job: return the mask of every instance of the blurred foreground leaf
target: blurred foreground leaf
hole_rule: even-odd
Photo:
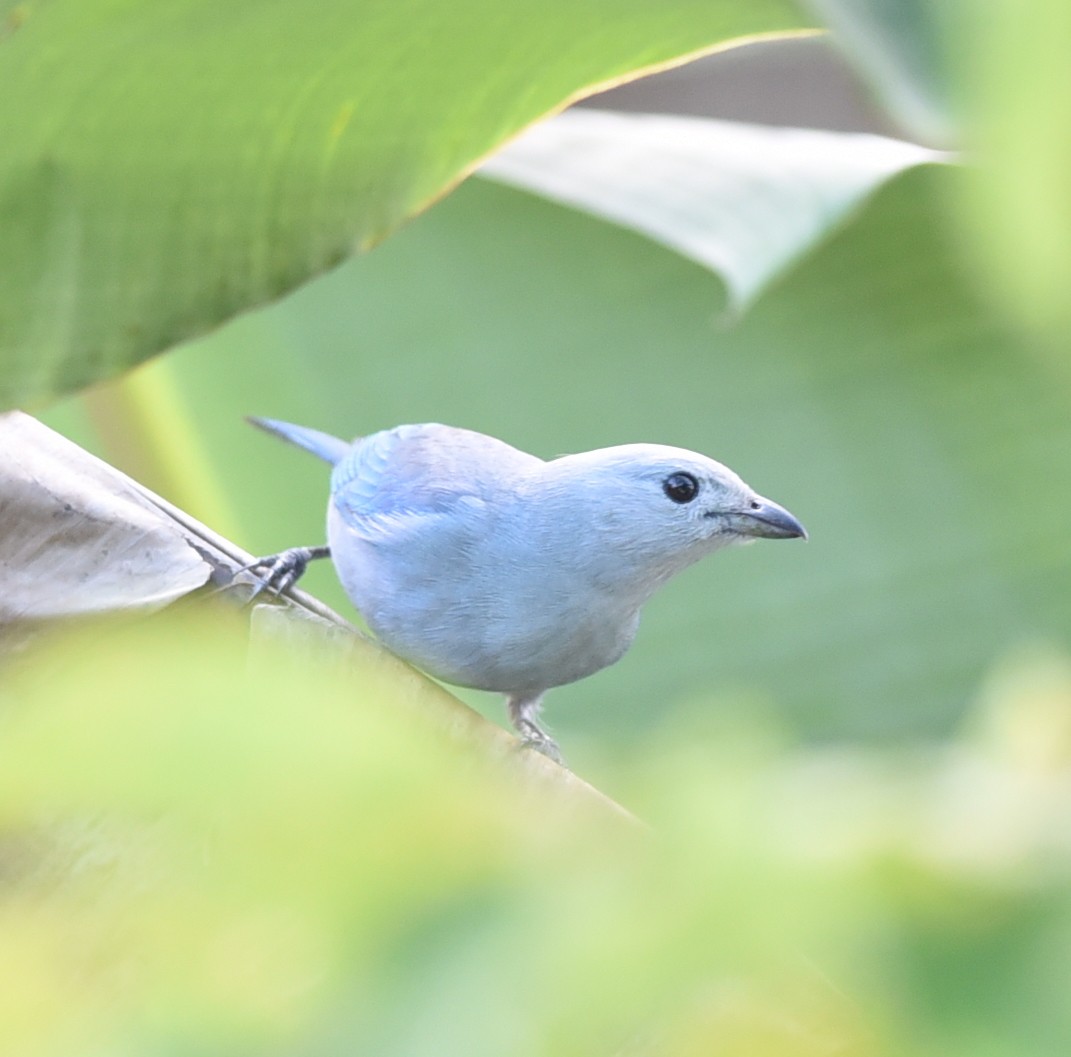
[[[801,22],[789,0],[678,0],[657,4],[626,0],[609,9],[598,0],[554,0],[536,5],[498,0],[411,0],[314,0],[298,9],[283,0],[175,0],[166,4],[107,0],[55,0],[13,7],[0,38],[0,92],[7,101],[0,130],[0,407],[37,399],[110,376],[253,305],[275,298],[359,250],[367,249],[459,181],[479,160],[528,123],[601,86],[750,35],[795,29]]]
[[[187,619],[160,617],[117,638],[96,632],[61,641],[0,683],[5,708],[0,751],[0,1026],[7,1056],[304,1053],[374,1053],[383,1057],[599,1056],[628,1052],[659,1057],[817,1057],[822,1054],[1060,1057],[1070,1022],[1060,980],[1071,939],[1071,852],[1064,823],[1071,804],[1071,758],[1053,754],[1043,772],[1002,734],[1046,715],[1066,737],[1071,697],[1067,658],[1019,663],[994,682],[978,736],[944,752],[790,752],[778,738],[744,724],[716,740],[699,711],[667,723],[629,772],[630,798],[656,825],[649,835],[572,796],[536,795],[503,768],[429,732],[395,695],[392,681],[277,654],[246,662],[241,623]],[[1029,706],[1041,686],[1051,704],[1043,713]]]

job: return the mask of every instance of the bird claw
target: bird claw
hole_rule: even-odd
[[[237,573],[250,572],[259,577],[248,600],[250,603],[266,590],[278,596],[290,589],[303,575],[310,561],[330,556],[330,551],[327,546],[291,548],[277,554],[261,557],[237,570]]]
[[[523,730],[519,742],[519,749],[530,749],[540,753],[559,765],[564,767],[564,760],[559,747],[555,740],[538,727],[533,724],[530,728]]]

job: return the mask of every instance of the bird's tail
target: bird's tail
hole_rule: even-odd
[[[256,426],[310,452],[314,455],[333,465],[340,461],[352,447],[351,443],[323,432],[273,419],[251,416],[246,420]]]

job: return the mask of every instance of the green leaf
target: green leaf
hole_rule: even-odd
[[[986,293],[1018,324],[1053,348],[1066,378],[1068,340],[1071,336],[1071,301],[1067,294],[1071,262],[1071,70],[1066,45],[1071,36],[1071,6],[1061,0],[1041,0],[1023,5],[1012,0],[989,0],[964,6],[962,33],[971,46],[958,55],[957,68],[977,166],[973,173],[970,197],[954,203]]]
[[[480,174],[537,193],[639,231],[717,272],[725,283],[733,309],[744,307],[775,277],[831,231],[855,207],[887,179],[910,166],[944,160],[939,153],[879,136],[771,127],[665,115],[639,115],[577,109],[540,124],[484,164]]]
[[[535,5],[514,0],[318,0],[298,6],[285,0],[177,0],[164,4],[134,0],[57,0],[11,8],[0,44],[0,143],[0,406],[35,400],[103,378],[287,291],[383,237],[449,189],[486,155],[528,123],[599,87],[751,35],[790,30],[802,24],[788,0],[676,0],[672,2],[560,0]]]

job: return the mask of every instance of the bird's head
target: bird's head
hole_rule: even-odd
[[[803,525],[783,507],[757,493],[729,468],[696,452],[661,445],[632,444],[563,457],[546,466],[584,510],[584,521],[596,542],[606,549],[608,558],[649,566],[657,580],[664,579],[719,547],[761,538],[774,539],[807,538]]]

